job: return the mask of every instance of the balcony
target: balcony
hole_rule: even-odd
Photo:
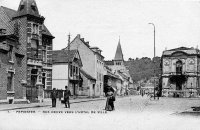
[[[32,60],[33,59],[28,59],[27,62],[28,66],[29,65],[42,66],[42,61]]]

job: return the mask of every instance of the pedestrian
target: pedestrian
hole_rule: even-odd
[[[71,95],[71,93],[67,86],[65,86],[66,91],[65,89],[64,94],[64,100],[65,106],[66,108],[70,108],[70,105],[69,98]]]
[[[51,93],[52,105],[52,107],[56,107],[56,104],[57,92],[55,88],[53,88],[53,91]]]
[[[108,81],[108,84],[105,89],[105,94],[107,98],[105,110],[110,111],[115,110],[114,105],[115,97],[116,93],[114,92],[116,92],[111,86],[111,81]]]
[[[59,100],[60,102],[62,97],[63,92],[62,89],[58,92]]]

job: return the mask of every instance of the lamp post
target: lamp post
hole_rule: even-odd
[[[154,23],[148,23],[152,25],[153,25],[154,29],[154,60],[155,60],[155,49],[156,51],[155,46],[155,27]],[[155,99],[155,62],[154,64],[154,101]],[[153,61],[153,62],[154,62],[154,61]]]

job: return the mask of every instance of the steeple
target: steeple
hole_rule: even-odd
[[[124,61],[123,56],[123,55],[120,42],[120,38],[119,36],[119,40],[116,52],[114,60],[123,61]]]
[[[15,14],[14,18],[19,17],[26,16],[28,15],[37,17],[45,19],[41,16],[40,16],[37,6],[36,2],[34,1],[36,0],[21,0],[21,1],[18,8],[16,15]]]

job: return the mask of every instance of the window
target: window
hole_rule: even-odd
[[[23,56],[19,55],[16,54],[16,61],[18,66],[21,67],[22,63]]]
[[[31,40],[31,53],[33,58],[38,58],[38,43],[39,45],[38,40]]]
[[[8,54],[9,61],[13,61],[13,46],[10,46],[10,48]]]
[[[46,55],[46,50],[44,50],[42,51],[43,61],[46,62],[46,58],[47,60]]]
[[[44,76],[47,74],[43,73],[42,74],[42,82],[44,90],[45,88],[45,81],[46,77]]]
[[[7,81],[7,91],[13,91],[13,72],[8,72]]]
[[[36,85],[38,74],[38,70],[36,69],[32,69],[31,72],[31,85],[34,86]]]
[[[73,75],[75,75],[75,66],[73,66]]]
[[[177,73],[181,74],[182,72],[182,62],[181,61],[177,61],[176,64],[176,73]]]
[[[78,67],[76,67],[76,75],[78,75]]]
[[[72,78],[72,72],[73,70],[72,65],[70,65],[70,75]]]
[[[33,29],[33,34],[39,34],[39,29],[37,24],[33,24],[33,28],[32,31]]]

